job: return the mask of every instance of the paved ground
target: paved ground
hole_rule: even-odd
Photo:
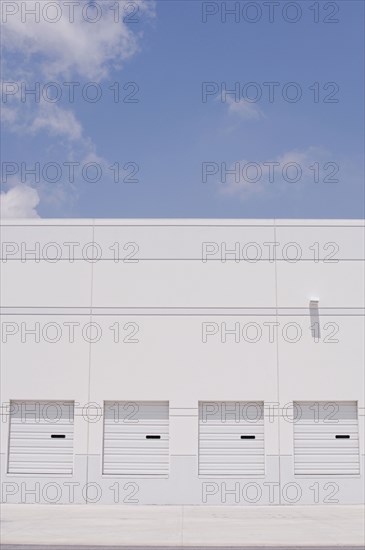
[[[83,550],[90,550],[90,545],[98,546],[98,550],[108,547],[135,547],[171,547],[177,548],[188,547],[232,547],[236,549],[244,547],[284,547],[291,550],[299,547],[328,548],[352,547],[363,548],[365,540],[364,529],[364,506],[296,506],[242,507],[149,506],[49,505],[9,505],[2,505],[1,516],[2,521],[1,532],[2,550],[24,550],[21,546],[8,547],[7,545],[45,545],[47,549],[59,545],[84,545]]]

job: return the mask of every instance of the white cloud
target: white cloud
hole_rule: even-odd
[[[2,105],[0,112],[1,114],[1,121],[5,123],[11,124],[15,123],[18,117],[18,113],[17,109],[7,106]]]
[[[40,201],[39,195],[36,189],[22,184],[18,184],[8,190],[8,191],[0,193],[0,208],[1,218],[38,218],[39,216],[36,209]]]
[[[256,103],[243,99],[237,102],[230,96],[227,96],[228,110],[229,114],[238,116],[243,119],[257,119],[264,118],[264,115],[262,111]]]
[[[116,5],[115,1],[108,1],[97,2],[98,9],[102,10],[100,19],[93,23],[86,19],[94,18],[95,14],[90,7],[87,12],[83,11],[90,1],[82,0],[74,9],[74,22],[71,18],[69,9],[62,0],[56,0],[51,3],[59,8],[43,12],[43,3],[35,0],[27,0],[27,2],[19,2],[19,11],[14,15],[9,15],[3,25],[3,43],[5,48],[11,51],[19,52],[27,59],[31,58],[39,64],[43,75],[50,79],[61,77],[68,77],[75,73],[82,77],[97,81],[107,77],[111,66],[120,67],[123,62],[138,52],[140,33],[134,32],[133,25],[128,26],[123,20],[126,12],[122,11],[127,2],[123,1],[119,3],[119,16],[111,7]],[[133,4],[138,4],[138,12],[135,17],[140,17],[143,12],[154,15],[154,4],[147,0],[139,0]],[[37,9],[41,10],[38,23],[32,15],[25,16],[25,24],[22,20],[22,10],[25,3],[28,11]],[[54,22],[48,22],[57,17],[61,18]],[[138,23],[134,25],[138,28]]]
[[[43,100],[38,104],[30,106],[20,102],[19,98],[14,97],[11,101],[11,105],[3,105],[1,111],[1,119],[2,123],[7,125],[10,131],[20,134],[29,134],[33,135],[45,131],[49,136],[56,137],[66,138],[72,141],[83,141],[83,128],[72,110],[66,109],[54,104],[47,103]]]
[[[37,132],[45,129],[50,135],[57,136],[63,136],[68,138],[71,140],[80,140],[82,137],[82,126],[72,111],[63,109],[58,106],[44,103],[36,114],[30,126],[28,127],[31,132]]]
[[[107,161],[96,154],[96,146],[91,138],[85,135],[82,125],[71,108],[67,108],[41,100],[39,104],[32,101],[21,101],[20,93],[11,94],[11,85],[26,85],[28,89],[33,89],[36,82],[54,81],[60,85],[66,81],[90,80],[98,82],[108,77],[113,68],[119,69],[125,62],[139,51],[142,35],[140,23],[127,25],[123,18],[131,11],[131,7],[138,5],[138,11],[133,18],[155,17],[155,2],[151,0],[120,0],[102,0],[95,3],[103,11],[100,20],[95,23],[88,22],[83,11],[89,4],[90,0],[80,0],[74,3],[74,21],[70,20],[67,2],[56,0],[46,3],[33,0],[16,0],[8,4],[18,9],[15,14],[1,20],[3,49],[10,54],[3,64],[4,80],[10,85],[7,105],[3,105],[3,120],[12,132],[22,135],[46,134],[51,138],[46,141],[46,153],[55,155],[52,160],[60,159],[61,164],[65,159],[78,162],[82,158],[96,158],[106,172]],[[9,190],[1,195],[1,209],[4,217],[38,217],[36,209],[41,196],[42,203],[62,204],[75,198],[77,193],[77,184],[65,179],[56,185],[43,181],[37,183],[37,189],[15,182]],[[57,10],[61,17],[56,23],[47,22],[42,11],[46,5],[51,6],[45,15],[50,18],[55,16]],[[39,23],[30,12],[40,10]],[[88,9],[89,18],[93,16],[92,8]],[[119,7],[119,15],[114,11]],[[26,8],[28,15],[23,12]]]
[[[225,183],[218,182],[220,192],[224,194],[238,196],[243,200],[256,196],[269,196],[273,191],[280,192],[290,189],[297,189],[301,186],[314,183],[316,176],[322,180],[327,174],[324,168],[326,162],[331,161],[328,151],[318,147],[312,146],[304,150],[292,150],[273,158],[258,162],[245,159],[237,161],[230,166]]]

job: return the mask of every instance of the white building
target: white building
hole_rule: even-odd
[[[2,440],[1,469],[3,502],[97,502],[101,503],[237,505],[364,503],[364,221],[350,220],[15,220],[2,223],[2,321]]]

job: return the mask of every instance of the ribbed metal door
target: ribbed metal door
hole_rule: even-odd
[[[103,461],[103,473],[128,476],[139,475],[153,476],[158,475],[167,475],[169,470],[169,407],[168,402],[124,402],[106,402],[104,409],[104,438]]]
[[[25,474],[71,474],[73,470],[73,439],[74,417],[74,402],[12,401],[10,407],[10,423],[8,465],[8,473]]]
[[[296,418],[294,422],[294,464],[295,474],[302,475],[335,475],[360,474],[359,451],[358,418],[356,402],[295,402],[294,407],[294,414]]]
[[[263,402],[201,402],[199,406],[199,474],[210,476],[263,476],[265,472],[264,427],[264,409]]]

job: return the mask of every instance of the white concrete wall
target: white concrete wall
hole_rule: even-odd
[[[2,460],[3,502],[85,501],[85,486],[89,483],[90,501],[150,504],[286,504],[361,503],[364,499],[364,223],[356,220],[29,220],[4,222],[1,227],[2,251]],[[205,478],[198,477],[198,401],[265,401],[265,476],[259,479]],[[167,400],[170,404],[170,469],[168,478],[102,476],[103,402],[108,400],[151,401]],[[286,408],[294,401],[357,401],[359,409],[361,476],[295,476],[293,465],[293,425],[286,416]],[[74,473],[70,477],[7,475],[9,420],[7,405],[10,400],[74,400],[76,404],[74,443]],[[222,342],[222,327],[246,329],[249,322],[262,332],[256,343],[250,331],[236,343],[234,334]],[[321,336],[316,342],[312,334],[309,300],[318,297]],[[90,322],[97,323],[100,339],[92,344],[82,334]],[[217,333],[203,340],[204,322]],[[208,261],[202,261],[203,243],[210,243]],[[240,256],[228,254],[224,262],[224,246],[229,251],[239,246]],[[40,340],[25,332],[38,324]],[[88,419],[85,407],[89,402],[97,417]],[[47,323],[57,323],[60,340],[51,344],[56,329]],[[74,342],[69,342],[70,323],[76,323]],[[96,262],[86,261],[94,249],[101,256]],[[58,260],[50,261],[57,248],[47,243],[57,243]],[[117,249],[122,260],[128,255],[129,261],[114,261]],[[24,248],[36,250],[37,258],[25,252]],[[119,342],[114,342],[116,326],[120,332]],[[298,253],[299,262],[287,261]],[[258,261],[247,261],[260,252]],[[301,331],[295,343],[295,330]]]

